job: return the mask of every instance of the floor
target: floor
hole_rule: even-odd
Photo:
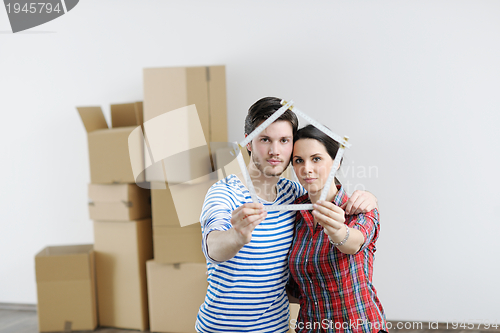
[[[23,309],[21,310],[0,309],[0,333],[38,333],[38,327],[36,311]],[[466,329],[461,328],[453,329],[451,324],[448,325],[448,329],[446,329],[446,324],[441,324],[436,329],[434,324],[429,329],[429,323],[418,323],[406,322],[398,325],[405,325],[411,329],[391,329],[390,332],[439,333],[487,333],[500,332],[500,329],[491,328],[489,329],[482,328]],[[140,331],[110,328],[99,328],[95,331],[78,331],[81,333],[93,332],[104,333],[138,333]],[[393,321],[391,326],[396,327],[398,323]]]
[[[38,326],[37,315],[36,311],[32,310],[14,310],[0,309],[0,333],[38,333]],[[139,331],[133,330],[128,330],[112,328],[100,328],[95,331],[77,331],[80,333],[96,332],[103,333],[139,333]]]

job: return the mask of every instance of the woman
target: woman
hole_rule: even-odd
[[[292,164],[299,181],[309,193],[295,200],[296,204],[313,203],[313,211],[299,211],[296,218],[295,233],[289,256],[290,277],[288,287],[290,294],[298,298],[301,307],[295,328],[297,332],[372,332],[387,331],[384,312],[372,282],[372,273],[375,245],[379,233],[378,210],[374,209],[365,214],[347,215],[341,207],[349,199],[341,185],[336,182],[332,184],[325,201],[318,201],[340,144],[313,126],[309,125],[299,130],[294,139],[294,148],[292,156]]]

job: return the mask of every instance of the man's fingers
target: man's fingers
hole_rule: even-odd
[[[374,201],[369,199],[365,197],[360,196],[353,205],[353,210],[352,208],[351,214],[355,214],[366,213],[374,209],[375,205]]]
[[[346,202],[345,207],[345,211],[349,216],[351,213],[351,211],[354,200],[353,202],[352,197]]]
[[[367,206],[369,204],[365,201],[363,202],[361,202],[356,208],[353,212],[352,214],[355,215],[362,213]]]
[[[255,208],[246,208],[241,211],[242,215],[242,216],[247,217],[261,214],[263,211],[263,210]]]
[[[346,211],[347,214],[350,215],[354,214],[354,213],[359,207],[364,200],[361,196],[357,195],[358,196],[354,196],[349,199]]]
[[[377,200],[375,196],[369,192],[356,190],[353,194],[349,201],[350,206],[349,212],[346,207],[346,212],[350,215],[354,214],[365,213],[377,208]]]
[[[249,225],[254,223],[255,221],[266,217],[267,216],[267,212],[265,211],[258,214],[248,215],[245,220],[245,225]]]
[[[262,214],[258,215],[254,215],[246,219],[245,222],[249,222],[242,225],[241,225],[237,228],[239,229],[241,233],[247,234],[251,234],[257,225],[264,221],[267,215],[267,212],[263,212]]]
[[[253,222],[252,221],[253,228],[254,228],[263,221],[264,221],[267,216],[267,212],[265,212],[258,216],[260,217],[258,218]]]
[[[233,211],[235,214],[243,210],[250,209],[263,209],[263,204],[261,203],[247,203],[240,206]]]
[[[248,203],[244,204],[241,206],[239,207],[250,208],[258,208],[263,209],[263,204],[261,203],[257,203],[251,202],[253,203]]]
[[[243,220],[249,216],[261,214],[264,211],[263,208],[255,207],[244,207],[238,211],[235,210],[233,213],[233,217],[239,219]]]

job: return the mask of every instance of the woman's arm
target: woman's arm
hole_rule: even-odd
[[[340,251],[347,254],[354,254],[358,252],[365,241],[364,235],[358,229],[350,228],[345,224],[345,213],[343,209],[328,201],[318,201],[313,205],[314,209],[312,213],[316,221],[323,226],[324,231],[329,238],[331,242],[338,243],[345,241],[342,245],[336,246]],[[348,230],[349,230],[348,238],[345,240]]]

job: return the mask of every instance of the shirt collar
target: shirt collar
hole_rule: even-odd
[[[336,185],[338,190],[338,191],[332,202],[336,205],[339,206],[341,206],[348,201],[349,198],[344,189],[342,185]]]

